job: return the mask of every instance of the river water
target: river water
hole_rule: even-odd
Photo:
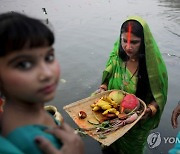
[[[17,11],[41,19],[45,22],[52,28],[56,36],[56,40],[55,44],[56,54],[61,66],[61,78],[56,97],[50,104],[57,106],[59,111],[63,114],[65,121],[69,123],[72,127],[77,127],[76,125],[62,108],[69,103],[76,101],[89,96],[94,91],[98,88],[101,80],[101,76],[110,52],[116,39],[118,38],[121,25],[128,15],[140,15],[147,21],[161,51],[167,67],[169,76],[169,89],[167,102],[159,127],[151,132],[159,132],[161,137],[161,141],[160,145],[152,149],[147,146],[146,153],[149,154],[166,154],[168,150],[172,147],[177,133],[180,127],[174,130],[171,126],[170,119],[173,109],[177,104],[180,99],[180,84],[179,80],[180,76],[180,54],[179,50],[180,36],[180,1],[178,0],[125,0],[71,0],[28,0],[0,0],[0,12],[13,11]],[[96,141],[89,137],[82,138],[85,142],[86,154],[101,154],[100,146]],[[46,12],[44,12],[42,8],[45,8]]]

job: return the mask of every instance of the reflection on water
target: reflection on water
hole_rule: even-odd
[[[19,0],[0,0],[0,12],[11,11],[18,11],[41,19],[50,26],[53,25],[53,30],[56,36],[56,41],[55,45],[56,51],[56,56],[60,62],[61,68],[61,77],[60,84],[58,88],[57,97],[51,103],[57,106],[59,111],[62,113],[66,121],[76,128],[76,126],[69,116],[63,111],[62,107],[70,103],[89,96],[98,86],[100,84],[102,72],[114,43],[119,36],[120,27],[125,18],[130,15],[139,15],[146,19],[163,55],[163,57],[167,66],[169,77],[169,87],[168,100],[159,127],[153,131],[160,132],[161,137],[171,137],[176,135],[178,130],[172,129],[170,122],[170,117],[173,109],[176,105],[179,99],[180,89],[180,84],[179,82],[180,74],[179,70],[180,66],[180,55],[179,51],[180,33],[180,0],[154,0],[150,1],[146,0],[129,0],[125,1],[121,0],[73,0],[52,0],[33,0],[29,1]],[[90,137],[84,138],[87,154],[99,154],[101,153],[99,144]],[[147,148],[146,153],[151,154],[166,154],[169,148],[173,147],[173,144],[165,144],[162,140],[161,145],[154,149]]]

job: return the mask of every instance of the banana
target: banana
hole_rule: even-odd
[[[101,109],[99,106],[96,106],[91,110],[96,111],[97,111]]]
[[[118,104],[114,101],[108,96],[104,96],[102,97],[97,101],[96,99],[96,102],[90,105],[93,109],[91,110],[96,111],[97,111],[101,109],[105,111],[101,114],[106,115],[109,113],[113,113],[117,116],[119,115],[119,111],[116,110],[117,107],[118,109]]]
[[[116,108],[118,107],[118,104],[114,101],[108,96],[107,97],[107,101],[110,102],[113,107]]]
[[[97,106],[102,107],[104,105],[110,105],[110,103],[102,100],[101,98],[97,103]]]
[[[98,106],[94,103],[90,105],[93,109],[95,106]]]
[[[115,108],[112,108],[108,109],[101,114],[105,115],[109,113],[113,113],[117,115],[119,114],[119,110],[118,112]]]
[[[100,107],[104,110],[110,109],[112,106],[108,104],[106,104]]]
[[[118,112],[117,110],[115,114],[118,116],[120,114],[119,110]]]
[[[108,96],[104,96],[100,99],[107,102],[111,104],[110,105],[114,106],[113,107],[113,108],[117,108],[118,106],[119,105]]]

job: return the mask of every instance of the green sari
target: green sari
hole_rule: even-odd
[[[111,145],[103,150],[109,150],[119,154],[125,153],[126,154],[142,154],[148,135],[150,131],[158,126],[167,98],[168,79],[166,67],[158,47],[154,39],[146,22],[142,18],[135,16],[132,17],[128,18],[128,20],[132,19],[138,21],[143,27],[144,35],[145,51],[145,55],[146,65],[149,81],[150,86],[152,94],[159,107],[158,111],[154,116],[147,119],[143,121],[138,122],[130,131]],[[102,83],[108,81],[108,90],[115,89],[121,89],[126,91],[130,93],[134,93],[134,95],[136,91],[137,81],[136,79],[130,81],[128,90],[123,84],[123,78],[122,74],[124,73],[123,62],[118,55],[119,45],[119,40],[115,42],[114,47],[110,55],[110,57],[106,65],[106,69],[104,70],[102,79]],[[148,105],[148,98],[144,100]]]

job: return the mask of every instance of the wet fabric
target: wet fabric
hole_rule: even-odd
[[[117,153],[121,153],[125,152],[127,154],[135,153],[139,154],[143,153],[143,148],[146,142],[147,135],[152,129],[157,127],[159,123],[167,98],[168,81],[168,77],[166,67],[161,55],[160,51],[153,37],[147,24],[141,17],[134,16],[127,19],[135,20],[139,22],[143,27],[144,34],[145,52],[146,65],[149,81],[149,82],[153,97],[159,106],[159,110],[157,111],[156,115],[146,120],[138,122],[138,127],[134,127],[125,135],[117,141],[110,146],[109,148],[115,149]],[[114,43],[114,47],[110,55],[110,57],[106,65],[106,69],[104,70],[102,79],[102,83],[107,82],[108,84],[108,90],[115,89],[121,89],[127,92],[131,93],[135,93],[135,87],[133,90],[133,86],[132,82],[129,83],[131,88],[127,89],[123,88],[123,81],[122,74],[124,73],[122,68],[123,62],[118,55],[118,52],[120,43],[119,39]],[[143,101],[148,104],[148,98]]]

